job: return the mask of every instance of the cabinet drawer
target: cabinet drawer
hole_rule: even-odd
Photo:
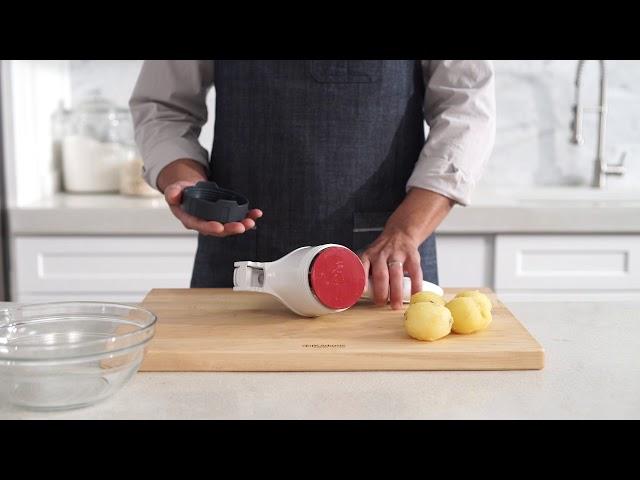
[[[439,279],[439,286],[444,287],[476,288],[493,286],[493,240],[492,236],[470,235],[439,235],[437,237],[437,255]]]
[[[640,289],[640,235],[497,235],[495,247],[495,285],[497,290],[543,290],[547,291],[560,290],[608,290],[627,291]]]
[[[104,293],[108,292],[129,293],[145,292],[152,288],[185,288],[189,286],[198,237],[156,237],[152,236],[112,237],[39,237],[16,237],[15,244],[16,291],[21,294],[44,292],[48,293],[83,292]]]

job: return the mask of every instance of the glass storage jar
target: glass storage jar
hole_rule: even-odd
[[[63,186],[65,191],[81,193],[106,192],[118,192],[120,184],[120,172],[123,164],[127,161],[128,147],[133,141],[133,129],[129,109],[118,107],[112,102],[102,97],[99,91],[93,91],[91,96],[82,102],[65,116],[64,135],[62,141]]]
[[[163,195],[157,190],[148,185],[143,176],[143,162],[142,157],[135,144],[129,144],[127,150],[127,161],[122,165],[121,173],[120,194],[128,196],[151,197],[159,197]]]

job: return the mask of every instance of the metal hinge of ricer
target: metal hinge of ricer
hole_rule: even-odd
[[[264,284],[264,266],[262,262],[241,261],[234,263],[235,270],[234,271],[234,286],[249,290],[253,289],[258,290],[262,288]]]

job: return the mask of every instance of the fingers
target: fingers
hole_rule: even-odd
[[[263,216],[263,212],[259,209],[253,209],[248,212],[247,217],[251,219],[255,220]]]
[[[377,305],[382,305],[386,304],[389,297],[389,273],[386,256],[381,255],[376,259],[372,265],[372,274],[374,301]]]
[[[171,207],[174,214],[182,223],[187,229],[195,230],[205,235],[219,236],[223,235],[225,230],[224,225],[219,222],[203,220],[183,212],[180,207]]]
[[[205,235],[221,236],[225,230],[224,225],[219,222],[213,221],[206,221],[188,214],[182,210],[180,206],[172,206],[171,210],[175,216],[179,219],[184,226],[188,229],[194,230]]]
[[[225,236],[232,235],[241,234],[245,232],[246,230],[245,226],[240,222],[230,222],[224,224],[224,232]]]
[[[246,218],[239,222],[243,226],[245,230],[250,230],[255,227],[255,221],[251,219],[247,218]]]
[[[388,266],[389,278],[391,308],[396,309],[402,308],[403,300],[403,277],[404,279],[403,263],[394,260],[393,262],[389,262]]]
[[[188,214],[182,210],[180,206],[172,206],[171,209],[174,214],[183,224],[186,228],[197,231],[202,234],[207,235],[222,237],[241,234],[255,227],[255,221],[251,219],[247,218],[239,222],[231,222],[223,224],[216,221],[209,221],[203,220]]]
[[[405,262],[405,269],[409,275],[411,282],[411,295],[422,291],[423,274],[420,259],[420,255],[418,252],[414,252]]]
[[[219,222],[213,221],[209,222],[197,219],[196,220],[191,227],[186,227],[197,231],[205,235],[223,236],[224,232],[224,226]]]
[[[368,254],[363,254],[359,257],[362,263],[364,268],[365,280],[365,284],[364,291],[366,292],[368,288],[369,284],[370,261]]]
[[[245,230],[250,230],[254,228],[256,224],[255,220],[263,216],[263,212],[258,209],[253,209],[247,213],[247,217],[240,222],[244,226]]]
[[[248,212],[246,218],[238,222],[230,222],[225,224],[215,221],[207,221],[190,215],[183,211],[181,207],[182,195],[184,188],[191,186],[194,182],[177,182],[170,185],[166,188],[164,193],[165,199],[172,212],[182,223],[186,228],[197,231],[201,234],[222,237],[241,234],[254,228],[256,224],[255,220],[263,216],[263,212],[259,209],[253,209]]]
[[[370,247],[359,256],[364,267],[367,283],[371,282],[372,299],[378,306],[390,302],[391,309],[403,309],[404,297],[404,277],[407,273],[411,281],[411,295],[418,292],[422,291],[423,274],[421,266],[420,255],[417,249],[411,245],[395,245],[389,246],[388,244],[378,248]]]
[[[171,206],[180,205],[181,200],[182,196],[182,190],[185,188],[179,183],[175,183],[170,185],[165,189],[164,194],[166,202]]]

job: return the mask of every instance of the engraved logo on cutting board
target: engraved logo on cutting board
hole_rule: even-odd
[[[347,346],[344,344],[303,344],[302,347],[305,348],[344,348]]]

